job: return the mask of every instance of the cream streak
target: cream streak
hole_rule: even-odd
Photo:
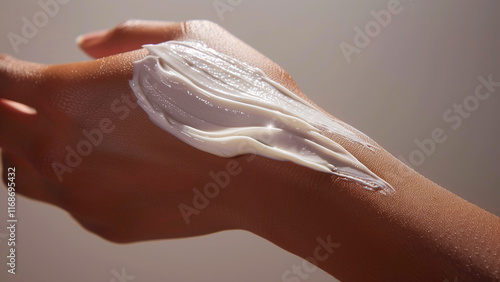
[[[278,83],[267,77],[263,71],[238,60],[207,47],[204,43],[195,41],[170,41],[156,45],[145,45],[151,54],[134,63],[134,75],[130,85],[138,100],[139,105],[146,111],[152,121],[161,128],[194,147],[222,157],[231,157],[251,153],[278,160],[287,160],[309,168],[339,176],[346,180],[355,182],[366,189],[379,191],[385,194],[395,192],[390,185],[367,168],[339,144],[320,134],[323,130],[368,147],[375,153],[371,146],[354,133]]]

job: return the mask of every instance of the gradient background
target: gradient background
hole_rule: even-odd
[[[442,118],[444,112],[474,93],[478,76],[493,75],[493,80],[500,81],[500,40],[499,23],[500,1],[419,1],[401,0],[402,11],[364,48],[348,64],[339,47],[340,42],[353,43],[355,26],[362,28],[373,18],[369,11],[386,9],[388,1],[284,1],[244,0],[221,18],[216,13],[213,0],[199,1],[144,0],[140,1],[87,1],[69,0],[37,35],[15,53],[7,37],[10,31],[21,35],[22,17],[32,18],[33,14],[41,9],[37,1],[18,0],[0,2],[0,53],[8,53],[22,59],[51,64],[89,60],[74,44],[75,37],[81,33],[112,27],[129,18],[181,21],[191,19],[208,19],[218,23],[279,64],[291,74],[306,95],[329,112],[364,132],[393,154],[408,159],[411,152],[418,149],[414,141],[429,138],[433,129],[442,128],[448,137],[422,164],[413,167],[425,176],[466,199],[495,214],[500,216],[500,173],[499,127],[500,115],[500,87],[454,131]],[[239,231],[224,232],[197,238],[119,245],[109,243],[84,230],[62,210],[18,195],[17,204],[17,276],[6,273],[6,218],[7,202],[5,190],[0,189],[0,281],[120,281],[112,275],[113,268],[119,272],[124,266],[127,274],[135,276],[134,281],[281,281],[281,274],[301,259],[250,233]],[[323,271],[316,270],[307,281],[337,281]]]

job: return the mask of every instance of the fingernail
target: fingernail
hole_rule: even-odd
[[[98,30],[100,31],[96,31],[80,35],[75,39],[76,43],[80,46],[88,46],[94,44],[104,37],[108,30]]]

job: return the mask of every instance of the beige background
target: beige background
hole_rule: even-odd
[[[29,42],[20,46],[17,55],[6,37],[9,32],[21,33],[22,17],[31,18],[40,8],[38,1],[17,0],[0,2],[0,53],[8,53],[23,59],[50,64],[88,60],[75,46],[74,38],[81,33],[111,27],[129,18],[165,20],[209,19],[218,23],[269,57],[290,72],[304,92],[325,109],[369,135],[395,155],[408,159],[411,152],[418,148],[413,141],[429,138],[434,128],[442,128],[447,136],[446,142],[437,145],[434,153],[415,169],[427,177],[468,200],[500,216],[499,196],[500,138],[498,127],[500,112],[500,87],[454,131],[442,117],[444,112],[474,93],[478,76],[493,75],[493,80],[500,81],[500,35],[498,31],[500,6],[499,1],[419,1],[401,0],[402,12],[391,17],[391,22],[358,54],[354,54],[349,65],[338,46],[342,42],[353,44],[355,26],[362,28],[374,18],[369,11],[385,9],[389,1],[285,1],[243,0],[220,19],[211,1],[150,0],[132,1],[87,1],[69,0]],[[5,257],[8,253],[5,238],[0,237],[0,281],[113,281],[113,268],[119,272],[124,266],[127,274],[136,276],[134,281],[281,281],[281,274],[301,259],[251,234],[239,231],[225,232],[199,238],[121,245],[111,244],[85,231],[63,211],[45,204],[18,197],[18,273],[15,277],[6,273]],[[6,194],[2,188],[0,192],[0,235],[6,234]],[[329,275],[318,269],[307,281],[336,281]]]

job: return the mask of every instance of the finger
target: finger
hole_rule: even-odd
[[[145,44],[154,44],[171,40],[177,39],[182,37],[182,24],[175,22],[149,21],[139,20],[130,20],[121,24],[110,30],[98,31],[82,35],[77,38],[77,43],[81,49],[89,55],[95,58],[99,58],[138,49]]]
[[[10,56],[0,54],[0,98],[6,99],[22,103],[32,107],[35,107],[40,98],[37,90],[39,85],[42,80],[42,72],[45,67],[44,65],[20,60],[14,58]]]
[[[22,157],[27,160],[30,153],[34,137],[35,123],[37,115],[32,112],[30,113],[11,102],[0,99],[0,147]]]
[[[58,202],[53,189],[49,189],[44,179],[36,169],[22,159],[17,157],[10,152],[2,150],[2,158],[3,182],[7,188],[12,187],[9,192],[13,191],[17,194],[21,194],[30,198],[50,203],[56,205]]]

